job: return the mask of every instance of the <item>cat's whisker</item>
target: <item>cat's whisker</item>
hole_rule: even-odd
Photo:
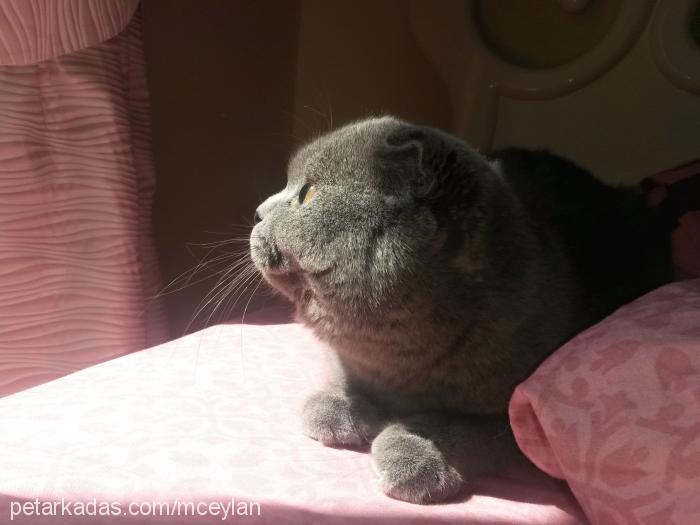
[[[244,276],[246,277],[233,281],[224,287],[216,304],[209,315],[206,322],[207,326],[210,323],[212,318],[224,301],[229,300],[231,296],[241,289],[245,290],[254,277],[257,272],[250,268],[246,268],[240,275]]]
[[[323,118],[325,124],[328,126],[329,124],[328,116],[326,114],[319,110],[309,105],[304,105],[303,107],[315,113],[321,117]],[[329,130],[330,130],[332,126],[332,121],[330,124]]]
[[[203,260],[193,267],[180,274],[172,280],[151,298],[151,301],[161,297],[181,291],[192,285],[200,283],[222,273],[225,270],[217,270],[212,266],[216,263],[230,261],[234,256],[240,259],[230,264],[226,264],[226,268],[233,266],[238,267],[244,263],[247,253],[240,255],[236,254],[223,254],[213,259],[207,260]],[[208,273],[195,280],[192,280],[195,274],[207,269]]]
[[[229,304],[226,305],[225,318],[230,318],[236,305],[240,299],[249,287],[249,283],[242,289],[239,288],[240,292],[236,298],[231,302],[229,298]],[[257,276],[262,283],[264,281],[263,277],[258,271],[254,269],[253,277]],[[232,297],[235,292],[232,292],[228,297]],[[257,286],[253,293],[254,294],[258,287]]]
[[[300,116],[293,112],[285,111],[287,110],[282,110],[282,112],[293,119],[293,121],[299,124],[304,128],[304,132],[309,135],[313,133],[313,128],[308,125]],[[298,137],[294,136],[294,134],[291,134],[291,137],[298,141],[302,140]]]
[[[219,288],[224,297],[233,293],[251,276],[257,271],[251,266],[246,266],[236,274],[221,280],[219,284]]]
[[[240,326],[240,348],[241,364],[242,372],[245,376],[244,347],[244,335],[245,317],[247,313],[250,302],[255,295],[262,282],[264,282],[262,275],[259,275],[258,281],[255,287],[249,297],[242,314]]]
[[[195,266],[179,275],[162,290],[158,295],[164,295],[182,290],[190,286],[212,278],[218,276],[218,280],[205,296],[201,299],[183,332],[187,333],[204,312],[214,306],[206,322],[207,326],[212,317],[230,292],[236,289],[255,272],[250,256],[248,245],[250,237],[237,236],[231,237],[230,231],[224,240],[200,244],[208,250]],[[241,245],[241,249],[224,249],[221,254],[222,248],[232,247],[237,244]],[[250,227],[240,226],[240,228],[250,232]],[[198,274],[202,276],[195,279]]]
[[[260,285],[263,281],[263,279],[261,275],[258,276],[258,281],[250,296],[247,301],[242,314],[241,320],[241,324],[244,324],[247,311],[253,296],[254,296]]]
[[[250,240],[250,235],[246,235],[244,236],[234,236],[220,241],[216,241],[197,243],[190,243],[190,245],[199,247],[208,248],[216,248],[233,244],[241,243],[242,244]]]
[[[333,128],[333,113],[332,106],[329,93],[327,91],[326,93],[326,97],[329,114],[329,126],[328,131],[331,131]]]
[[[194,316],[196,318],[200,314],[214,301],[218,300],[220,295],[225,294],[226,290],[229,286],[234,286],[248,275],[248,269],[246,268],[243,272],[237,273],[233,273],[236,268],[231,268],[226,271],[208,294],[203,299]]]

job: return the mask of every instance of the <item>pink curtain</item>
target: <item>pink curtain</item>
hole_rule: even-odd
[[[4,395],[165,340],[165,324],[160,302],[154,298],[159,288],[156,257],[151,236],[151,202],[154,190],[154,176],[150,145],[149,108],[136,0],[0,0],[0,395]]]

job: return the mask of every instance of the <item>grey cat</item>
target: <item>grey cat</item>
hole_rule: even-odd
[[[297,318],[332,349],[335,377],[328,387],[306,401],[302,416],[304,433],[328,446],[371,446],[372,459],[386,495],[421,504],[452,499],[473,477],[510,461],[517,453],[506,415],[511,392],[547,355],[572,336],[627,301],[669,280],[669,236],[658,228],[640,196],[631,190],[608,188],[570,162],[547,153],[507,150],[487,159],[452,135],[385,117],[355,122],[302,146],[289,164],[287,188],[267,199],[258,209],[250,244],[252,260],[268,282],[295,304]]]

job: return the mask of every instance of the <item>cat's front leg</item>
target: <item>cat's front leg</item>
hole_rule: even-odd
[[[415,503],[432,503],[446,501],[455,497],[469,481],[481,473],[498,468],[517,455],[517,447],[512,437],[506,416],[454,416],[425,414],[415,416],[389,425],[373,440],[371,449],[374,464],[379,475],[382,489],[386,494],[394,498]]]
[[[308,436],[328,446],[346,446],[359,447],[367,445],[381,430],[384,417],[380,409],[361,393],[352,390],[346,387],[332,387],[314,394],[305,401],[302,411],[302,430]]]

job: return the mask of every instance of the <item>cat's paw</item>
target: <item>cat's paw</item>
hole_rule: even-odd
[[[446,501],[456,496],[462,486],[462,478],[458,472],[447,463],[443,455],[433,442],[421,436],[407,432],[403,425],[393,424],[382,431],[373,441],[371,450],[375,467],[379,475],[382,490],[392,498],[414,503],[434,503]]]
[[[339,393],[329,392],[318,392],[310,397],[305,403],[302,410],[302,431],[308,436],[328,446],[347,446],[358,447],[367,445],[377,432],[379,425],[379,415],[376,409],[362,398],[345,396]]]

